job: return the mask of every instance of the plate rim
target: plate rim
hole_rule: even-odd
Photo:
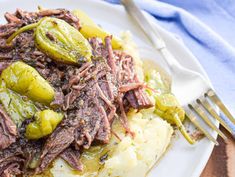
[[[203,76],[205,76],[207,80],[211,83],[207,74],[204,69],[196,58],[188,48],[184,44],[184,43],[178,41],[172,33],[168,31],[161,27],[158,28],[155,24],[157,20],[152,16],[149,14],[145,12],[145,13],[148,17],[148,18],[154,25],[157,28],[162,32],[170,36],[171,40],[172,40],[179,44],[180,46],[188,56],[192,59],[199,69]],[[212,143],[208,143],[207,149],[206,149],[201,157],[201,159],[200,164],[197,165],[192,172],[192,177],[199,177],[207,163],[210,156],[214,147],[214,144]],[[94,0],[79,0],[79,3],[83,3],[82,2],[90,4],[95,7],[96,5],[100,6],[100,5],[105,7],[107,8],[111,8],[120,12],[121,13],[125,12],[122,6],[117,4],[114,4],[99,0],[100,1]],[[0,0],[0,3],[8,2],[11,0]],[[215,132],[213,132],[213,136],[215,137],[217,136]],[[70,0],[72,1],[74,0]]]

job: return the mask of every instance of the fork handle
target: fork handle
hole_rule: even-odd
[[[128,14],[133,18],[149,40],[151,42],[155,49],[159,51],[166,62],[171,72],[171,74],[174,73],[184,72],[190,74],[196,75],[203,79],[208,86],[211,87],[211,86],[202,75],[197,72],[188,69],[182,66],[167,48],[165,43],[161,36],[160,35],[157,28],[161,28],[157,25],[157,23],[154,24],[158,26],[155,29],[148,21],[141,11],[134,2],[133,0],[121,0],[121,1],[125,8]]]
[[[154,47],[156,49],[159,51],[167,63],[169,67],[172,70],[174,67],[178,67],[182,68],[182,67],[178,61],[175,58],[169,51],[166,47],[166,45],[164,41],[160,35],[157,29],[152,26],[148,21],[141,11],[134,2],[133,0],[123,0],[121,1],[129,15],[133,18],[142,30]]]
[[[171,71],[172,70],[176,69],[179,70],[183,70],[187,69],[183,67],[175,58],[171,53],[166,47],[159,49],[160,52],[162,57],[164,58],[168,65]]]

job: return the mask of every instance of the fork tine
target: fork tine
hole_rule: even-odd
[[[212,100],[222,111],[229,119],[234,125],[235,123],[235,119],[231,114],[224,104],[222,102],[215,92],[211,89],[205,94],[205,95],[211,99],[209,100]]]
[[[207,116],[204,111],[199,104],[195,103],[196,104],[190,104],[189,107],[195,111],[204,121],[207,125],[217,132],[225,141],[227,138],[213,123]]]
[[[186,113],[187,118],[189,118],[189,119],[195,126],[196,127],[202,132],[203,132],[204,135],[217,146],[219,145],[219,144],[215,138],[211,136],[209,132],[201,126],[199,122],[197,121],[195,115],[191,112],[193,111],[188,110]]]
[[[196,101],[200,104],[201,104],[210,115],[220,122],[220,123],[228,132],[232,133],[232,130],[226,123],[217,113],[213,108],[209,102],[204,98],[201,98]]]

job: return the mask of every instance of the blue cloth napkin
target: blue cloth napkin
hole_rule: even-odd
[[[139,7],[140,7],[155,17],[158,23],[167,30],[176,34],[181,37],[185,44],[197,58],[207,73],[214,86],[216,91],[220,97],[227,106],[231,112],[235,115],[235,12],[235,1],[231,0],[189,0],[163,0],[159,1],[151,0],[135,0]],[[224,116],[225,121],[229,123],[233,130],[235,136],[235,126]],[[107,1],[118,4],[119,0],[105,0]]]

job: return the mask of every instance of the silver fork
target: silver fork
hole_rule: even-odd
[[[232,134],[232,130],[226,123],[217,113],[210,103],[211,102],[217,105],[220,109],[229,119],[235,125],[235,119],[228,110],[216,94],[209,82],[200,74],[186,68],[182,66],[166,47],[165,43],[159,34],[158,30],[151,25],[142,13],[140,9],[136,6],[133,0],[123,0],[121,1],[125,8],[127,12],[134,20],[139,26],[152,44],[155,49],[159,51],[167,63],[171,72],[172,82],[172,91],[184,108],[187,116],[192,123],[200,130],[204,133],[207,138],[217,145],[219,144],[214,137],[201,125],[197,119],[199,117],[211,128],[217,132],[222,138],[226,139],[226,137],[219,129],[216,125],[214,120],[212,122],[208,115],[214,117],[224,127]],[[182,98],[184,98],[182,102]]]

